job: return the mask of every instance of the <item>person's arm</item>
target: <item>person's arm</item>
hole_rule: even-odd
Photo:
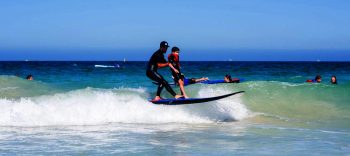
[[[169,62],[169,67],[176,73],[178,74],[180,72],[170,63]]]
[[[163,54],[158,54],[157,57],[158,62],[157,60],[158,63],[157,64],[158,68],[163,68],[168,66],[169,64],[165,59]]]
[[[162,68],[170,65],[168,64],[170,63],[157,63],[158,67],[158,68]]]

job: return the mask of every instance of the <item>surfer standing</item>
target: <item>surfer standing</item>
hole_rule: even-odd
[[[181,93],[185,98],[189,98],[188,97],[185,91],[184,86],[184,81],[185,77],[184,76],[180,71],[179,53],[180,49],[178,47],[174,47],[170,50],[172,51],[170,55],[169,53],[168,59],[169,63],[179,72],[174,71],[176,70],[171,69],[172,74],[175,84],[179,85]]]
[[[164,55],[169,47],[167,42],[166,41],[162,41],[160,44],[160,48],[152,55],[148,63],[146,73],[147,77],[154,81],[158,82],[159,83],[156,96],[153,100],[154,101],[159,100],[162,98],[160,96],[161,92],[163,89],[165,87],[167,91],[177,99],[183,96],[180,95],[177,95],[174,91],[169,85],[167,81],[164,79],[162,75],[161,75],[157,72],[158,68],[162,68],[168,66],[174,70],[174,72],[178,73],[180,72],[176,69],[170,64],[165,60]]]

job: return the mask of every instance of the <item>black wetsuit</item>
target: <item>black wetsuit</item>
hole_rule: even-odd
[[[158,63],[167,63],[167,62],[164,57],[164,53],[162,51],[158,50],[157,50],[151,57],[148,63],[146,74],[150,79],[155,81],[159,83],[157,91],[157,96],[160,96],[162,89],[165,87],[168,92],[174,96],[176,95],[176,94],[173,89],[169,86],[168,82],[157,72],[158,67]]]

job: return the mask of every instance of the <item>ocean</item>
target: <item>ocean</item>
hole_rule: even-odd
[[[243,90],[245,93],[209,103],[176,106],[154,105],[147,100],[155,96],[157,87],[145,75],[146,62],[78,61],[29,61],[25,62],[3,61],[0,64],[0,155],[7,155],[349,155],[350,151],[350,62],[207,62],[203,61],[193,62],[181,62],[182,70],[187,78],[207,77],[212,80],[223,79],[226,74],[245,80],[241,83],[211,84],[198,84],[186,86],[185,89],[190,97],[210,97]],[[158,70],[168,81],[172,82],[169,67]],[[319,73],[322,77],[322,83],[304,83],[308,79],[312,79]],[[334,85],[330,83],[331,75],[337,75],[338,84]],[[33,75],[34,81],[29,81],[24,78],[29,74]],[[171,97],[164,88],[162,97]],[[179,93],[179,87],[174,87],[175,91]]]

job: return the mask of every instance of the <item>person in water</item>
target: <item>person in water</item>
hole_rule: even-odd
[[[232,80],[231,75],[227,74],[226,76],[225,74],[224,81],[226,83],[238,83],[241,81],[237,78],[233,78]]]
[[[331,78],[331,83],[333,84],[337,84],[337,80],[336,76],[333,75]]]
[[[26,79],[31,81],[32,79],[33,81],[33,76],[32,75],[28,75],[27,74]]]
[[[307,80],[306,81],[306,82],[313,83],[320,83],[322,81],[322,77],[319,75],[318,75],[314,78],[316,79],[310,80],[311,79]]]
[[[169,64],[170,64],[176,69],[171,68],[171,72],[175,83],[176,84],[180,87],[181,94],[186,98],[188,98],[188,97],[185,91],[184,86],[184,80],[185,78],[183,74],[181,73],[180,66],[179,54],[180,50],[178,47],[174,47],[170,50],[172,51],[171,54],[168,55],[168,60]],[[175,71],[177,70],[178,72]]]
[[[322,79],[321,75],[318,75],[314,78],[316,79],[310,80],[306,80],[306,82],[315,83],[319,83],[323,80]]]
[[[161,68],[169,66],[169,67],[173,69],[175,73],[179,73],[179,71],[172,66],[173,65],[169,63],[165,60],[164,55],[169,47],[167,42],[166,41],[162,41],[160,44],[160,48],[152,55],[148,63],[146,73],[147,77],[154,81],[158,82],[159,83],[156,96],[153,100],[160,100],[161,98],[160,96],[162,89],[163,91],[164,86],[168,92],[177,99],[183,96],[179,95],[177,95],[173,89],[172,89],[168,83],[163,77],[162,75],[161,75],[157,72],[158,68]]]

